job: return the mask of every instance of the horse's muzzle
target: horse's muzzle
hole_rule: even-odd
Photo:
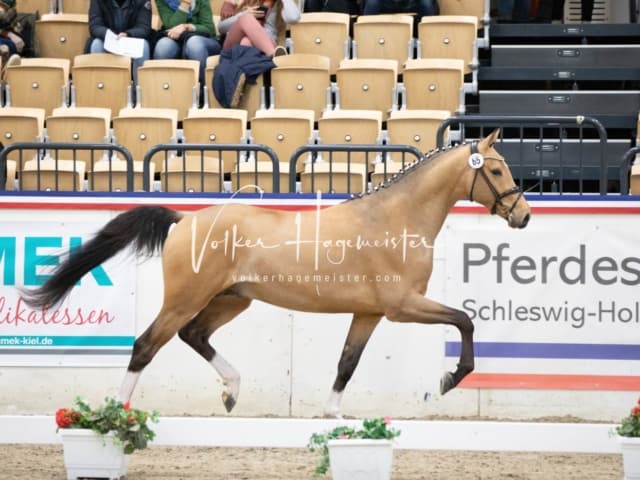
[[[527,226],[530,219],[530,213],[526,213],[523,217],[519,218],[518,219],[514,213],[510,214],[508,222],[510,227],[514,228],[518,228],[521,229],[526,227]]]

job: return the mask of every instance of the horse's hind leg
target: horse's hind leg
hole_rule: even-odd
[[[454,372],[446,372],[441,379],[440,386],[441,394],[444,394],[459,384],[462,379],[474,369],[474,361],[473,338],[474,326],[468,315],[462,311],[451,308],[426,298],[419,294],[413,294],[406,299],[401,306],[392,313],[387,315],[390,320],[401,322],[411,322],[427,324],[447,324],[455,326],[460,332],[462,347],[458,365]]]
[[[216,297],[195,317],[178,331],[179,337],[212,365],[222,379],[224,387],[222,395],[223,402],[227,412],[231,411],[235,405],[239,394],[240,375],[209,343],[210,336],[219,328],[233,319],[250,305],[251,299],[234,295],[221,295]]]
[[[340,417],[340,404],[344,390],[352,376],[368,341],[375,328],[379,322],[382,316],[374,315],[364,315],[354,314],[338,365],[338,371],[329,400],[325,408],[325,415],[333,417]]]

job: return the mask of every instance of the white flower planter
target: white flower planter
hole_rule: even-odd
[[[60,429],[59,432],[63,445],[64,463],[66,468],[68,480],[74,480],[85,477],[119,479],[126,475],[128,458],[120,446],[114,444],[114,433],[100,435],[89,429]]]
[[[328,441],[330,468],[333,480],[391,480],[393,448],[392,440],[347,439],[345,440],[332,440]]]
[[[624,480],[640,480],[640,438],[634,437],[630,437],[618,436],[618,441],[620,445],[623,458],[624,476]]]

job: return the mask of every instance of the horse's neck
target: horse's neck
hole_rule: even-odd
[[[414,231],[418,231],[426,236],[435,237],[441,228],[450,210],[457,201],[466,198],[466,193],[463,187],[462,177],[468,167],[461,161],[458,153],[452,151],[441,153],[445,157],[434,159],[433,164],[420,166],[403,181],[404,185],[395,185],[381,195],[378,207],[385,210],[388,217],[403,222]]]

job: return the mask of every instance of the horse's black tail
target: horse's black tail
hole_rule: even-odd
[[[71,253],[68,258],[55,269],[51,277],[39,288],[32,290],[21,290],[21,296],[27,305],[36,308],[50,307],[56,305],[67,295],[69,291],[84,275],[116,254],[135,241],[135,253],[150,255],[161,249],[167,237],[170,225],[179,221],[183,215],[178,212],[159,206],[141,206],[127,211],[113,218],[86,243]]]

